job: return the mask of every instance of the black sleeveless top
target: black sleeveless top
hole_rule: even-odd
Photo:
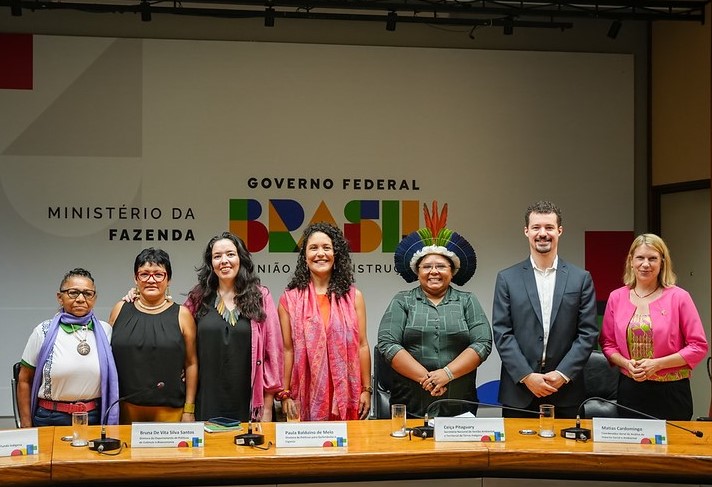
[[[130,403],[145,406],[183,407],[185,400],[185,384],[182,379],[185,357],[185,343],[180,329],[178,317],[180,306],[174,303],[161,313],[149,314],[139,311],[133,303],[124,303],[113,326],[111,343],[119,379],[119,393],[121,397],[131,394],[138,393],[126,401]],[[158,382],[164,382],[164,386],[161,390],[155,387]]]
[[[198,319],[197,326],[197,343],[199,367],[199,384],[196,403],[196,420],[206,420],[218,416],[225,416],[246,422],[250,420],[252,353],[250,320],[241,315],[235,326],[228,324],[211,306],[207,313]]]

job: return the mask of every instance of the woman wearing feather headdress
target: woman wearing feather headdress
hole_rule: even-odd
[[[446,228],[447,206],[438,214],[437,202],[433,202],[432,214],[424,204],[426,227],[410,234],[401,241],[394,255],[396,271],[409,283],[418,280],[419,286],[408,291],[399,292],[392,300],[381,321],[378,334],[378,349],[395,371],[390,398],[391,404],[406,404],[409,416],[423,417],[426,413],[442,416],[459,414],[465,411],[476,412],[476,405],[445,403],[435,410],[428,411],[429,405],[436,400],[446,398],[477,401],[476,381],[476,368],[488,357],[492,347],[492,336],[489,323],[479,302],[473,294],[452,288],[451,283],[462,286],[475,274],[476,256],[473,248],[462,236]]]

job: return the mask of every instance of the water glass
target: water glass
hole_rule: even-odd
[[[539,434],[541,437],[550,438],[555,436],[554,426],[555,414],[555,406],[548,404],[541,404],[539,407],[539,419],[540,423],[539,428]]]
[[[72,412],[72,421],[73,437],[71,445],[77,447],[88,446],[88,429],[89,423],[88,416],[88,412]]]
[[[404,437],[407,435],[406,422],[406,404],[392,404],[391,407],[391,436],[396,437]]]

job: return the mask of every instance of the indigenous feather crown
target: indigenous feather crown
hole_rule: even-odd
[[[395,269],[407,283],[417,281],[417,265],[421,258],[430,254],[440,254],[451,260],[454,264],[452,282],[461,286],[471,279],[475,272],[477,264],[475,251],[471,244],[462,236],[446,227],[448,205],[444,203],[441,214],[438,210],[438,204],[436,200],[432,204],[432,213],[428,209],[427,204],[423,205],[425,222],[426,226],[406,236],[399,244],[394,253]]]

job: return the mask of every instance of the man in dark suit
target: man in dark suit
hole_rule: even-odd
[[[582,370],[597,340],[596,301],[592,278],[588,272],[559,258],[557,252],[559,238],[563,231],[560,209],[550,202],[541,201],[527,208],[524,232],[529,242],[531,256],[522,262],[499,272],[496,282],[492,318],[494,339],[502,362],[500,378],[499,401],[504,406],[537,411],[540,404],[555,404],[558,418],[574,418],[585,394]],[[503,417],[533,417],[526,413],[503,409]]]

